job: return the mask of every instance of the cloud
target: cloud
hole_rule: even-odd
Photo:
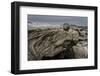
[[[36,22],[49,23],[65,23],[66,22],[72,24],[83,25],[87,25],[88,23],[88,17],[84,17],[74,16],[60,16],[46,15],[28,15],[28,20],[33,21],[31,22]]]

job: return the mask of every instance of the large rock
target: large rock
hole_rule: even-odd
[[[84,29],[81,28],[83,27],[79,27],[75,25],[64,24],[63,27],[64,28],[53,28],[49,29],[51,28],[47,29],[36,29],[29,31],[28,36],[28,60],[35,60],[50,59],[63,59],[67,58],[65,59],[81,58],[87,58],[88,56],[87,41],[87,32],[86,28]]]
[[[88,48],[86,44],[86,46],[82,45],[85,43],[83,41],[83,44],[78,43],[76,46],[73,46],[73,50],[75,54],[75,58],[87,58],[88,56]]]

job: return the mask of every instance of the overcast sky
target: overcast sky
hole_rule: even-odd
[[[71,24],[82,25],[83,27],[83,25],[87,26],[88,22],[88,17],[84,17],[74,16],[60,16],[46,15],[28,15],[28,21],[30,21],[34,23],[37,22],[42,23],[40,22],[45,23],[51,23],[60,24],[67,23]]]

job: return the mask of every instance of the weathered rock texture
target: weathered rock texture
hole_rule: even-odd
[[[88,36],[87,30],[87,26],[82,26],[70,25],[66,23],[64,24],[63,24],[62,28],[48,28],[42,29],[36,28],[32,30],[29,30],[28,33],[28,59],[29,61],[34,60],[45,60],[49,59],[47,60],[54,59],[71,59],[84,58],[88,58],[88,41],[87,34]]]

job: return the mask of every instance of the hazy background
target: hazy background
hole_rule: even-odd
[[[28,15],[28,22],[32,22],[33,24],[36,25],[36,23],[38,23],[38,25],[42,26],[43,24],[55,24],[55,25],[60,25],[65,23],[69,23],[69,24],[75,24],[80,26],[87,26],[88,25],[88,17],[80,17],[80,16],[53,16],[53,15]],[[41,25],[40,24],[41,24]]]

